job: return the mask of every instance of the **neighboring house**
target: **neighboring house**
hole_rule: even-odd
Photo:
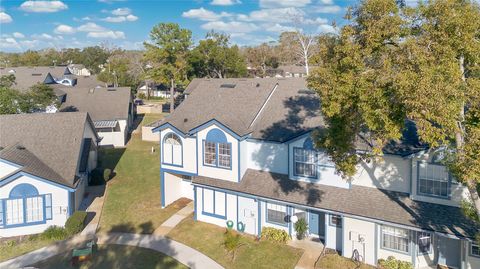
[[[70,64],[68,66],[72,73],[77,76],[87,76],[85,77],[91,76],[91,72],[81,64]]]
[[[137,97],[139,97],[139,94],[143,94],[145,97],[149,97],[148,89],[150,90],[150,97],[155,97],[170,98],[170,88],[166,86],[163,84],[154,84],[156,83],[147,84],[143,83],[138,87],[137,92]],[[175,92],[174,96],[176,96],[178,92]]]
[[[66,88],[62,89],[66,94],[65,100],[60,107],[60,112],[70,112],[75,111],[88,112],[94,122],[95,128],[100,138],[99,146],[106,146],[123,147],[126,145],[129,131],[132,126],[134,114],[134,105],[130,87],[104,88],[96,87],[98,88]]]
[[[183,196],[195,200],[194,219],[226,227],[226,221],[233,221],[235,229],[259,236],[265,226],[284,230],[296,238],[291,216],[307,219],[309,229],[309,236],[348,258],[355,254],[368,264],[376,265],[378,260],[392,256],[411,263],[417,268],[438,264],[467,269],[480,268],[480,249],[473,239],[479,227],[461,213],[460,200],[470,198],[467,189],[450,176],[445,166],[438,163],[438,156],[418,141],[415,125],[410,122],[402,140],[390,143],[385,149],[383,158],[361,163],[355,176],[347,181],[337,175],[333,164],[322,150],[315,148],[311,135],[316,128],[325,128],[318,96],[307,88],[304,78],[269,79],[215,79],[199,81],[187,98],[169,117],[156,123],[154,130],[160,133],[160,160],[161,205],[165,207]],[[369,150],[359,138],[359,151]]]
[[[80,206],[91,170],[95,169],[97,162],[97,142],[99,138],[96,134],[93,123],[87,113],[42,113],[7,115],[0,115],[0,237],[7,237],[39,233],[51,225],[63,226],[70,215]]]

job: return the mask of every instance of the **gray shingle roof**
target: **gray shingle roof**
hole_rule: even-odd
[[[461,208],[411,200],[409,194],[359,186],[354,186],[350,189],[346,189],[335,187],[292,180],[286,175],[248,169],[239,183],[199,176],[193,178],[193,183],[203,185],[220,188],[252,195],[336,212],[379,220],[402,225],[464,237],[473,238],[480,227],[462,214]]]
[[[3,153],[4,150],[18,144],[26,148],[25,152],[29,152],[60,177],[50,174],[48,179],[60,182],[65,185],[72,187],[76,184],[77,167],[81,156],[81,146],[83,139],[84,129],[86,124],[90,124],[93,130],[93,124],[86,112],[80,112],[76,113],[39,113],[27,114],[5,115],[0,115],[0,146],[6,149],[0,151],[8,157],[13,155],[7,151]],[[48,176],[43,173],[47,169],[41,168],[33,174],[40,176]],[[14,157],[10,157],[12,162],[16,162]],[[32,157],[32,163],[36,162]]]
[[[128,119],[129,105],[131,101],[131,91],[129,87],[106,88],[66,87],[61,89],[67,94],[65,102],[60,106],[60,111],[65,112],[73,112],[75,111],[88,112],[93,121],[113,120],[122,119]]]

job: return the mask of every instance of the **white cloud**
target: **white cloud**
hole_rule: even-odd
[[[119,16],[111,17],[109,16],[105,18],[101,19],[102,20],[108,22],[117,23],[129,21],[134,21],[138,20],[138,17],[134,15],[130,14],[126,16]]]
[[[107,30],[107,29],[92,22],[90,22],[85,24],[84,24],[78,27],[77,30],[83,32],[103,32]]]
[[[275,22],[282,23],[288,22],[292,22],[294,19],[303,17],[305,14],[303,11],[297,8],[290,7],[288,8],[264,9],[252,11],[248,15],[244,14],[240,14],[237,16],[238,20],[245,21]]]
[[[311,0],[260,0],[260,7],[265,8],[269,8],[288,7],[303,7],[311,3]]]
[[[118,16],[124,16],[132,13],[131,10],[132,9],[126,8],[118,8],[116,9],[111,11],[112,14]]]
[[[19,44],[14,38],[8,37],[6,38],[0,38],[0,48],[3,49],[20,49],[20,45]]]
[[[8,14],[4,12],[0,12],[0,23],[9,23],[13,21],[11,16]]]
[[[98,0],[98,2],[106,3],[110,4],[116,2],[123,2],[127,0]]]
[[[43,12],[48,13],[57,12],[63,10],[68,9],[68,6],[61,1],[25,1],[25,2],[21,4],[20,9],[27,12]]]
[[[54,33],[59,34],[72,34],[76,32],[75,28],[74,28],[70,26],[61,24],[62,25],[58,25],[54,30]]]
[[[86,21],[90,21],[92,19],[88,16],[84,17],[80,20]]]
[[[320,25],[319,26],[317,29],[318,32],[321,33],[336,33],[337,31],[332,25],[324,24]]]
[[[35,39],[51,40],[52,40],[56,39],[52,36],[48,34],[44,33],[40,34],[33,34],[31,37]]]
[[[333,5],[334,1],[333,3],[333,0],[320,0],[321,3],[327,5]]]
[[[315,19],[306,19],[302,21],[304,22],[302,23],[311,25],[320,24],[324,24],[328,23],[328,20],[324,18],[318,17]]]
[[[320,6],[315,8],[314,11],[318,13],[337,13],[341,11],[343,9],[340,6],[336,5],[330,5],[326,6]]]
[[[108,30],[110,31],[94,32],[89,32],[87,35],[87,37],[95,38],[112,39],[125,39],[125,35],[124,32],[120,31],[114,31]]]
[[[223,17],[228,17],[233,15],[231,14],[226,12],[216,13],[206,9],[202,8],[196,9],[192,9],[182,13],[182,17],[187,18],[194,19],[198,19],[204,21],[216,21]]]
[[[255,24],[251,23],[233,21],[229,22],[217,21],[211,21],[213,22],[209,22],[202,25],[201,28],[207,30],[214,30],[232,33],[245,33],[252,32],[258,29],[258,28]]]
[[[25,38],[25,35],[19,32],[14,32],[13,35],[13,37],[18,38]]]
[[[262,26],[266,31],[271,32],[280,33],[289,31],[295,31],[295,28],[293,27],[281,25],[277,23],[273,25],[266,24]]]
[[[242,2],[238,0],[211,0],[213,1],[209,4],[213,5],[224,6],[228,6],[232,5],[239,4]]]

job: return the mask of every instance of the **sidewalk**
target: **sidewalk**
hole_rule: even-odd
[[[304,252],[294,268],[296,269],[315,269],[315,264],[320,256],[324,248],[323,244],[319,242],[309,240],[307,237],[306,239],[302,240],[293,240],[288,243],[288,245],[297,248],[304,250]]]
[[[171,230],[194,211],[194,202],[192,201],[183,208],[181,209],[176,213],[159,226],[154,232],[153,234],[155,235],[164,236],[168,234]]]
[[[90,194],[84,200],[90,201],[88,207],[84,210],[88,213],[87,217],[91,217],[93,214],[93,218],[89,221],[87,225],[81,233],[81,235],[91,237],[95,236],[96,231],[99,223],[103,208],[104,201],[106,193],[106,186],[89,186],[87,190]]]

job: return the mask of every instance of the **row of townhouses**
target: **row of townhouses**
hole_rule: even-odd
[[[194,219],[226,227],[226,221],[232,221],[236,230],[259,236],[263,228],[270,227],[284,230],[295,238],[292,217],[303,218],[308,222],[309,238],[318,239],[319,249],[323,244],[349,258],[355,253],[368,264],[375,265],[378,260],[392,256],[411,263],[417,268],[439,265],[465,269],[480,268],[480,249],[473,239],[479,227],[463,215],[460,206],[462,199],[469,199],[469,194],[465,186],[456,181],[440,161],[441,155],[419,142],[414,122],[408,122],[402,139],[388,143],[381,158],[359,164],[355,175],[347,181],[336,174],[334,165],[326,154],[314,146],[311,132],[325,127],[317,94],[307,89],[304,78],[271,78],[267,79],[211,79],[197,80],[186,99],[169,117],[154,124],[154,131],[159,133],[161,164],[160,174],[161,204],[163,208],[183,196],[195,201]],[[368,150],[360,140],[358,151]]]

